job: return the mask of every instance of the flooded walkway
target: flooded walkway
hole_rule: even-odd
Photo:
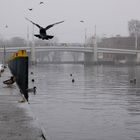
[[[30,110],[28,103],[20,103],[17,101],[21,100],[21,95],[20,97],[19,91],[16,85],[14,85],[10,87],[5,86],[2,82],[10,77],[10,74],[8,70],[6,70],[2,75],[0,78],[0,140],[44,140],[42,137],[42,132],[37,123],[36,122],[36,121]]]

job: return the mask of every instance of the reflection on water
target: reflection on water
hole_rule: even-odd
[[[48,140],[140,140],[140,85],[140,81],[139,77],[140,67],[124,67],[102,66],[94,66],[72,65],[47,65],[37,66],[30,71],[34,71],[35,84],[37,87],[37,95],[35,96],[31,94],[30,97],[30,105],[34,113],[38,118],[48,137]],[[129,82],[134,78],[138,79],[137,80],[136,84]],[[74,78],[76,82],[72,83],[72,78]],[[72,77],[69,75],[72,74]]]

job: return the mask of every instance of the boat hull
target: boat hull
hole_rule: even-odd
[[[19,52],[22,50],[18,51],[18,53],[16,53],[16,54],[10,61],[9,59],[8,66],[13,76],[15,77],[16,81],[17,84],[19,88],[21,93],[23,94],[27,101],[28,101],[28,57],[23,50],[22,51],[24,55],[23,56],[21,52],[21,55]]]

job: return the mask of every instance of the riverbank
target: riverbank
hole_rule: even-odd
[[[18,88],[15,84],[10,87],[8,87],[2,83],[2,82],[10,77],[10,73],[8,69],[6,69],[6,70],[2,75],[0,78],[0,140],[45,140],[44,136],[40,127],[38,123],[37,125],[37,121],[33,115],[31,111],[28,103],[20,103],[19,101],[22,99]]]

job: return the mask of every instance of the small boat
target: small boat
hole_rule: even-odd
[[[11,58],[8,62],[8,66],[12,74],[15,78],[15,80],[19,88],[22,95],[24,95],[25,98],[28,102],[28,89],[27,91],[28,87],[28,58],[26,50],[19,50],[13,54]],[[10,82],[12,83],[11,79]]]

